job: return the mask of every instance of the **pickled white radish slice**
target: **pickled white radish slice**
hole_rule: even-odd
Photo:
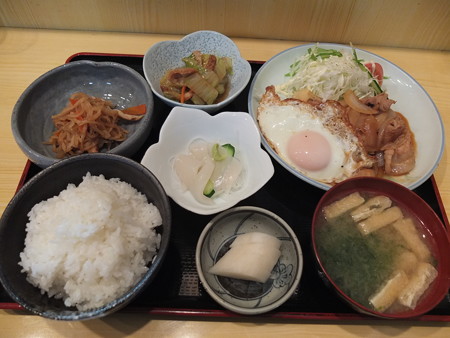
[[[277,238],[269,235],[263,236],[266,234],[260,235],[246,235],[243,240],[239,240],[239,235],[228,251],[208,272],[220,276],[264,283],[267,281],[271,273],[281,254],[279,247],[281,243]],[[278,242],[274,241],[271,237],[275,238]],[[256,239],[256,242],[251,241]]]
[[[274,236],[265,233],[259,232],[251,232],[243,234],[242,234],[236,237],[236,238],[231,245],[231,247],[253,243],[263,243],[269,247],[273,247],[280,248],[281,244],[280,240]]]

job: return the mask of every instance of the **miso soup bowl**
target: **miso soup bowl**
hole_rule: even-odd
[[[448,295],[450,284],[450,246],[448,233],[441,220],[430,206],[414,192],[399,184],[386,179],[369,177],[360,177],[347,180],[334,186],[323,195],[316,208],[312,222],[312,240],[314,253],[318,266],[318,272],[325,284],[336,292],[339,297],[349,304],[352,308],[361,313],[381,318],[394,319],[401,319],[419,317],[434,309]],[[318,229],[321,226],[323,207],[354,192],[376,194],[388,196],[392,200],[393,204],[399,206],[404,214],[417,218],[425,236],[429,238],[431,252],[437,262],[438,275],[420,299],[414,309],[393,313],[382,313],[362,305],[343,292],[327,271],[320,256],[316,237]]]

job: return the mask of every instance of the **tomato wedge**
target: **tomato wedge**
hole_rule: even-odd
[[[363,64],[370,72],[372,75],[378,82],[381,87],[382,84],[384,75],[384,71],[381,65],[381,64],[374,62],[367,62]]]

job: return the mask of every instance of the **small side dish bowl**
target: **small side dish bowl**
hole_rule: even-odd
[[[112,62],[74,61],[55,68],[40,76],[25,90],[16,103],[12,113],[11,125],[13,134],[17,143],[21,149],[30,160],[42,168],[46,167],[60,160],[53,151],[51,145],[44,144],[50,137],[55,129],[51,116],[61,112],[66,105],[71,95],[77,92],[83,92],[88,95],[111,101],[119,109],[146,104],[146,115],[138,121],[119,122],[121,127],[125,128],[128,133],[126,139],[107,152],[130,157],[138,151],[149,135],[153,120],[153,97],[150,87],[142,76],[130,67]]]
[[[168,248],[172,218],[169,200],[161,185],[154,175],[140,164],[125,157],[113,154],[98,154],[79,155],[63,160],[45,169],[32,178],[20,189],[7,206],[0,221],[0,280],[7,294],[16,302],[33,313],[50,319],[71,321],[92,319],[103,317],[118,310],[128,304],[143,290],[149,286],[154,279],[163,263]],[[69,307],[65,305],[63,300],[48,297],[47,293],[43,294],[39,289],[27,281],[27,274],[22,272],[22,267],[18,264],[21,260],[20,253],[25,250],[26,226],[29,221],[28,213],[38,203],[56,196],[70,184],[79,184],[88,171],[93,176],[104,175],[105,179],[117,178],[129,184],[144,195],[148,201],[154,204],[158,209],[162,218],[162,224],[154,229],[161,237],[159,248],[156,254],[148,265],[148,269],[132,287],[121,295],[103,306],[88,310],[79,310],[75,307]],[[108,204],[99,201],[97,210],[104,211]],[[76,261],[67,260],[63,265],[76,267]],[[84,236],[89,235],[89,225],[84,225]],[[103,266],[100,270],[108,276],[108,267]],[[93,252],[101,256],[109,252],[99,252],[94,248]],[[86,260],[85,264],[94,266],[93,260]],[[40,245],[52,246],[51,241]],[[119,259],[117,254],[115,258]]]
[[[274,310],[288,300],[298,287],[302,275],[303,263],[302,251],[296,235],[287,223],[277,215],[265,209],[249,206],[243,206],[230,209],[218,215],[210,221],[204,229],[199,238],[196,249],[196,265],[201,283],[211,297],[219,304],[229,310],[240,314],[255,315]],[[209,273],[209,269],[227,252],[236,236],[250,232],[261,232],[277,237],[282,243],[280,248],[281,256],[273,269],[270,277],[265,283],[261,283],[217,276]]]
[[[175,107],[169,114],[161,129],[158,143],[151,145],[140,162],[152,171],[160,181],[168,195],[180,206],[195,213],[204,215],[217,213],[233,206],[240,201],[250,196],[259,190],[272,176],[274,172],[274,167],[268,154],[261,148],[259,134],[253,120],[249,114],[241,112],[223,112],[213,116],[201,110],[191,108]],[[211,143],[232,144],[240,155],[243,166],[243,172],[244,178],[242,186],[238,189],[222,197],[212,198],[212,203],[208,204],[197,201],[189,191],[183,188],[181,182],[173,168],[173,161],[175,156],[187,152],[189,144],[198,139],[202,139]]]
[[[250,80],[251,74],[251,67],[248,61],[243,59],[237,46],[231,39],[224,35],[213,31],[197,31],[186,36],[182,39],[178,41],[163,41],[155,44],[148,49],[144,56],[143,63],[144,74],[154,94],[164,102],[171,107],[178,106],[196,108],[212,113],[220,110],[232,102],[244,89]],[[232,60],[232,73],[230,76],[230,84],[227,96],[221,101],[217,103],[209,105],[201,105],[185,104],[166,98],[163,94],[160,85],[160,81],[167,71],[176,68],[184,66],[182,59],[197,50],[201,52],[215,55],[221,57],[230,57]]]
[[[450,246],[448,234],[442,222],[430,206],[415,193],[402,185],[383,178],[360,177],[349,179],[336,185],[326,192],[317,205],[312,222],[312,243],[320,274],[326,285],[335,291],[341,298],[358,312],[377,317],[391,319],[399,319],[419,317],[436,307],[447,296],[450,285]],[[354,193],[358,193],[365,199],[376,196],[387,196],[392,202],[391,209],[398,206],[402,213],[398,221],[387,221],[379,228],[370,227],[369,223],[381,223],[355,216],[358,212],[342,214],[340,221],[330,221],[331,215],[328,208],[328,225],[324,213],[324,208],[337,201]],[[433,272],[418,267],[433,266]],[[436,278],[430,283],[425,281],[433,274]],[[404,220],[410,218],[413,226],[408,226]],[[358,275],[353,283],[350,275]],[[345,229],[340,232],[336,226]],[[355,223],[350,219],[356,217]],[[426,291],[422,293],[415,290]],[[369,285],[374,280],[378,281]]]

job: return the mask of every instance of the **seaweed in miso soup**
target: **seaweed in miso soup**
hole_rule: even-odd
[[[386,197],[367,194],[361,194],[364,200],[357,203],[349,210],[331,217],[325,217],[330,214],[322,212],[316,229],[315,240],[321,263],[332,280],[342,291],[354,300],[367,308],[382,312],[391,313],[399,312],[414,308],[421,297],[437,275],[437,271],[433,267],[436,263],[427,243],[430,239],[417,224],[418,220],[390,200],[386,202]],[[370,228],[360,226],[364,221]],[[325,212],[328,206],[324,206]]]

